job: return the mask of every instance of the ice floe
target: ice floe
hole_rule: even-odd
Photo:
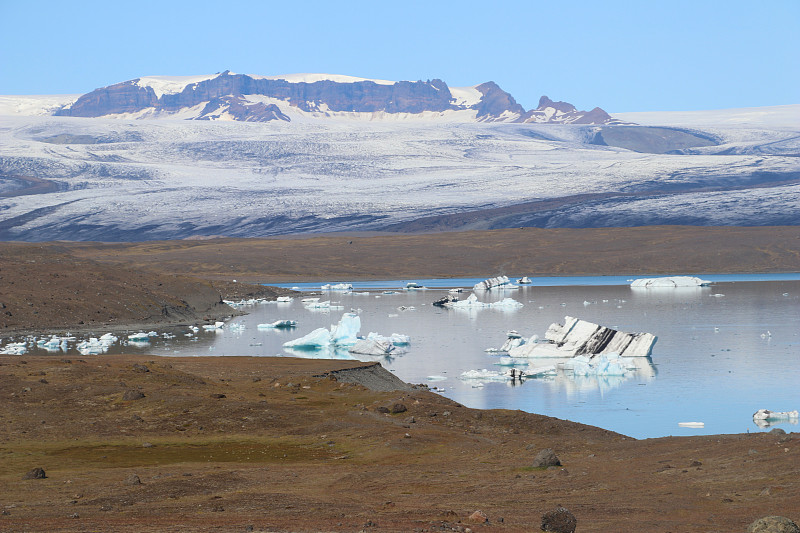
[[[505,298],[502,300],[495,302],[483,302],[478,300],[477,296],[473,293],[465,300],[452,301],[441,305],[455,309],[482,309],[486,308],[503,309],[516,309],[524,306],[523,304],[511,298]]]
[[[410,336],[394,333],[389,338],[373,332],[369,333],[366,338],[358,336],[361,326],[361,320],[357,313],[344,313],[340,321],[329,329],[325,328],[318,328],[300,338],[285,342],[283,346],[291,351],[299,350],[317,352],[319,356],[340,357],[344,354],[372,355],[376,356],[397,353],[397,347],[410,344]]]
[[[0,351],[0,355],[24,355],[27,351],[27,342],[12,342],[5,345]]]
[[[690,287],[699,287],[708,286],[711,282],[696,277],[688,276],[670,276],[672,277],[646,278],[636,279],[631,283],[631,287],[636,288],[667,288]]]
[[[520,284],[531,284],[532,282],[530,278],[526,276],[523,276],[523,277],[516,280],[517,283]]]
[[[325,284],[321,286],[321,290],[328,291],[343,291],[345,292],[353,290],[353,285],[349,283],[338,283],[336,284]]]
[[[553,323],[548,329],[545,335],[546,343],[534,343],[528,342],[509,350],[509,355],[513,357],[573,357],[577,355],[593,354],[615,354],[626,357],[645,357],[650,356],[657,337],[649,333],[626,333],[593,323],[568,316],[566,316],[564,325]]]
[[[296,321],[287,319],[283,319],[270,323],[266,323],[258,324],[257,327],[259,329],[281,329],[292,328],[296,327],[297,323]]]

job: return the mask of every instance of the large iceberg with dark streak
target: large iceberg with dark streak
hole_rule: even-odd
[[[527,343],[509,350],[508,354],[512,357],[555,357],[562,358],[580,355],[613,354],[624,357],[645,357],[650,356],[657,337],[649,333],[627,333],[576,318],[566,316],[564,324],[552,323],[545,335],[546,343]]]
[[[517,288],[511,284],[509,278],[506,276],[497,276],[499,277],[490,278],[478,283],[479,284],[474,285],[473,290],[477,291],[480,290],[489,290],[496,287],[502,287],[506,286],[510,288]]]

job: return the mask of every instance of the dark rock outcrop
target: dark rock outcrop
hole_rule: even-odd
[[[475,110],[477,121],[557,122],[586,124],[618,123],[598,107],[590,112],[577,111],[574,106],[565,102],[555,102],[543,96],[537,109],[528,112],[508,93],[491,81],[474,87],[482,94],[479,102],[469,106],[456,104],[449,87],[440,79],[383,83],[367,80],[348,82],[325,80],[310,82],[291,82],[284,79],[268,79],[225,71],[211,78],[185,85],[180,92],[157,95],[146,79],[139,78],[98,89],[82,96],[72,104],[57,111],[55,115],[81,117],[96,117],[146,111],[153,114],[174,113],[200,105],[205,105],[195,120],[213,120],[222,118],[240,121],[253,121],[264,122],[274,120],[290,121],[289,117],[274,103],[247,100],[246,96],[263,96],[279,100],[302,111],[326,114],[330,112],[399,113],[419,114],[426,111],[439,112],[451,110]]]

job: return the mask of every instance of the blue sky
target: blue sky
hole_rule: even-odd
[[[208,74],[228,69],[240,73],[270,75],[304,72],[322,72],[393,80],[442,79],[451,86],[475,85],[492,79],[528,109],[536,106],[541,95],[574,103],[580,110],[599,106],[610,112],[715,109],[800,103],[800,0],[574,1],[439,2],[434,0],[393,2],[368,1],[286,2],[229,0],[224,2],[149,0],[134,2],[0,0],[0,94],[77,94],[140,76]]]

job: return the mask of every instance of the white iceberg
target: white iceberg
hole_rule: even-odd
[[[686,276],[674,276],[670,277],[648,278],[635,279],[630,286],[634,288],[665,288],[688,287],[697,287],[708,286],[711,282],[696,277]]]
[[[510,379],[510,375],[505,372],[493,371],[486,369],[482,369],[478,370],[469,370],[462,373],[458,378],[465,381],[473,380],[490,381],[506,381]]]
[[[145,333],[140,331],[140,332],[133,334],[127,336],[129,342],[149,342],[150,337],[148,333]]]
[[[340,310],[345,308],[342,306],[333,304],[329,301],[310,301],[305,307],[309,310]]]
[[[297,322],[293,320],[283,319],[285,320],[278,320],[272,323],[266,323],[258,324],[257,327],[259,329],[279,329],[292,328],[297,326]]]
[[[411,336],[397,333],[393,333],[388,337],[379,335],[379,334],[374,332],[370,332],[365,339],[372,339],[376,340],[387,341],[396,346],[402,346],[410,344],[410,337]]]
[[[514,309],[522,307],[523,304],[511,298],[505,298],[502,300],[495,302],[481,302],[473,292],[466,300],[461,300],[447,303],[445,306],[455,309],[481,309],[485,308],[506,309]]]
[[[288,303],[293,301],[293,298],[288,296],[280,296],[276,298],[276,302],[283,303]]]
[[[106,333],[99,338],[91,337],[87,340],[81,341],[76,345],[76,349],[83,355],[97,355],[106,353],[111,346],[119,340],[116,336],[110,333]]]
[[[355,344],[357,340],[357,335],[361,325],[359,316],[353,313],[345,313],[342,317],[337,325],[331,326],[330,330],[323,328],[318,328],[301,338],[289,341],[283,344],[284,347],[297,349],[310,350],[316,350],[331,346],[351,346]]]
[[[602,354],[591,357],[584,355],[579,355],[572,358],[563,364],[564,370],[571,371],[573,375],[582,376],[622,376],[628,372],[637,370],[636,366],[630,359],[622,358],[617,354],[611,354]]]
[[[318,350],[331,345],[331,336],[330,331],[326,328],[317,328],[303,337],[286,342],[282,345],[285,347],[304,350]]]
[[[505,286],[509,286],[515,288],[517,288],[510,284],[510,279],[506,276],[497,276],[499,277],[490,278],[478,283],[479,284],[474,285],[473,290],[477,291],[482,290],[488,290]]]
[[[321,286],[321,289],[327,291],[349,291],[353,289],[353,285],[348,283],[339,283],[337,284],[326,284]]]
[[[800,412],[797,410],[785,412],[778,412],[765,409],[761,409],[753,414],[753,421],[760,427],[765,428],[777,423],[788,422],[792,424],[797,424],[800,420]]]
[[[525,276],[515,281],[519,284],[531,284],[532,282],[530,278],[526,276]]]
[[[509,355],[513,357],[573,357],[577,355],[612,354],[625,357],[645,357],[650,356],[657,337],[649,333],[627,333],[575,318],[566,316],[564,325],[553,323],[548,329],[545,335],[546,343],[535,343],[529,342],[509,350]]]
[[[220,321],[216,321],[213,325],[209,324],[204,325],[201,327],[205,330],[213,330],[222,329],[224,326],[224,322]]]
[[[22,355],[27,353],[27,342],[18,342],[16,343],[10,343],[1,349],[0,350],[0,355]]]

